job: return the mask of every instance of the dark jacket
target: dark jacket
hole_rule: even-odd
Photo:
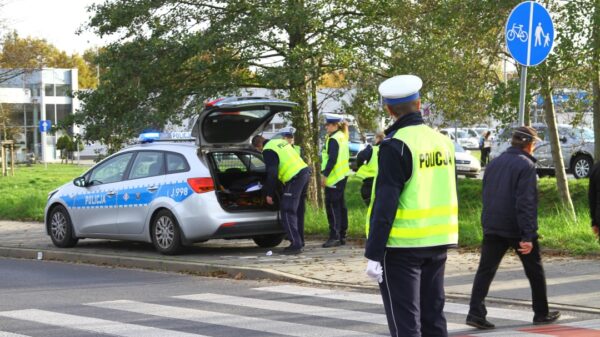
[[[600,162],[597,162],[593,167],[590,174],[588,194],[589,206],[591,218],[592,226],[600,226]]]
[[[484,234],[492,234],[508,238],[515,238],[524,241],[530,241],[538,237],[537,210],[538,203],[537,180],[535,165],[536,159],[521,149],[514,147],[510,147],[496,159],[492,160],[485,170],[483,181],[483,208],[481,218]]]

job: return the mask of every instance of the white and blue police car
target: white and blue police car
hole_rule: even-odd
[[[262,155],[251,147],[250,139],[268,125],[276,114],[289,112],[296,104],[288,101],[258,97],[229,97],[208,103],[194,121],[190,141],[162,140],[159,133],[147,133],[143,135],[142,143],[123,149],[100,162],[81,176],[51,192],[45,210],[45,222],[48,234],[56,247],[73,247],[80,239],[95,238],[151,242],[161,254],[176,254],[186,245],[218,238],[230,239],[251,238],[259,247],[274,247],[284,239],[284,231],[280,224],[277,209],[265,203],[261,188],[267,174]]]

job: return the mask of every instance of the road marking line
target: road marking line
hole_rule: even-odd
[[[570,284],[576,282],[595,282],[600,281],[600,275],[577,275],[571,276],[549,278],[546,279],[547,286]],[[499,280],[495,280],[490,287],[490,292],[497,291],[501,291],[519,289],[528,289],[530,286],[528,279],[519,279],[517,280],[507,280],[503,281]],[[445,287],[446,291],[459,292],[470,291],[472,287],[472,282],[467,284],[460,284]]]
[[[27,335],[25,335],[12,333],[8,332],[0,331],[0,337],[31,337]]]
[[[147,315],[151,315],[166,318],[186,320],[201,323],[224,326],[270,333],[301,337],[313,336],[317,337],[322,336],[380,336],[361,332],[313,326],[303,324],[291,323],[260,318],[242,316],[238,315],[194,309],[124,300],[117,301],[111,301],[85,304],[91,306],[137,313]]]
[[[20,310],[0,312],[0,316],[66,328],[114,335],[126,337],[208,337],[202,335],[187,333],[178,331],[168,330],[144,326],[113,321],[82,316],[59,313],[35,309],[27,309],[25,310]]]
[[[279,286],[254,288],[255,290],[280,293],[297,296],[312,296],[330,299],[357,302],[371,304],[383,305],[381,295],[356,293],[357,292],[339,291],[288,285]],[[530,311],[496,308],[488,308],[488,313],[487,317],[526,322],[532,322],[534,314]],[[444,311],[450,313],[467,315],[469,310],[469,305],[446,302]],[[563,315],[563,319],[573,318],[572,317]]]

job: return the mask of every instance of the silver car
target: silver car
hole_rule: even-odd
[[[567,172],[571,173],[578,179],[588,177],[590,173],[593,163],[594,143],[594,135],[592,130],[584,127],[574,127],[562,124],[558,126],[558,130],[564,164]],[[536,143],[533,155],[538,159],[536,165],[539,176],[550,175],[554,175],[554,168],[547,126],[543,124],[532,125],[537,131],[542,140]],[[498,156],[510,146],[510,140],[512,133],[512,128],[507,128],[500,132],[493,142],[490,157],[492,159]]]
[[[249,140],[266,126],[276,114],[290,111],[296,103],[273,99],[245,97],[232,97],[209,103],[196,119],[192,133],[196,140],[189,142],[159,141],[131,146],[103,160],[84,174],[50,193],[45,210],[45,222],[52,241],[57,247],[72,247],[82,238],[96,238],[152,242],[159,253],[175,255],[183,246],[216,238],[252,238],[259,247],[274,247],[284,239],[284,232],[280,224],[277,210],[274,206],[266,204],[261,190],[266,174],[262,155],[250,146]]]

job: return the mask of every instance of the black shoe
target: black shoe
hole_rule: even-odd
[[[346,240],[347,239],[343,238],[339,240],[340,244],[341,245],[345,245],[346,244]]]
[[[340,246],[341,244],[340,240],[334,239],[329,239],[321,246],[324,248],[326,248]]]
[[[473,327],[484,330],[493,329],[495,328],[495,325],[484,318],[480,318],[472,316],[467,316],[466,320],[466,324]]]
[[[538,325],[547,324],[554,322],[562,315],[559,311],[552,311],[554,312],[550,312],[544,316],[540,317],[534,317],[533,322],[534,325]]]
[[[289,247],[284,248],[282,254],[289,255],[294,255],[299,254],[303,252],[303,249],[300,247],[289,246]]]

